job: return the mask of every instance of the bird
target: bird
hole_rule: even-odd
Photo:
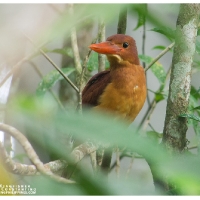
[[[82,92],[82,102],[83,106],[89,106],[93,108],[93,110],[107,112],[113,114],[117,117],[125,121],[126,123],[131,124],[134,120],[142,108],[145,102],[147,93],[146,82],[145,70],[140,64],[135,40],[131,36],[122,34],[116,34],[107,38],[105,42],[98,43],[89,45],[89,48],[94,51],[100,54],[105,54],[110,64],[109,69],[98,73],[91,78],[88,82],[84,88]],[[108,173],[111,161],[112,154],[110,149],[104,151],[104,155],[102,161],[101,168]]]
[[[88,106],[93,107],[94,110],[98,110],[107,112],[111,113],[120,118],[131,124],[134,120],[142,108],[145,102],[147,93],[146,85],[146,81],[145,70],[140,64],[135,40],[131,36],[122,34],[116,34],[107,38],[105,42],[98,43],[92,44],[88,47],[92,50],[100,54],[105,54],[110,64],[110,68],[107,70],[98,73],[91,78],[88,82],[84,88],[82,92],[82,102],[83,106],[87,105]]]

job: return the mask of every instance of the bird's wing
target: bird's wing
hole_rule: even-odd
[[[111,81],[110,71],[108,70],[104,71],[103,71],[99,73],[98,73],[91,78],[83,90],[82,95],[82,103],[83,105],[96,106],[98,105],[98,100],[101,95],[106,87]]]

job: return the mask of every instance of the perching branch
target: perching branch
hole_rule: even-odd
[[[189,101],[191,82],[191,78],[193,57],[195,52],[195,44],[199,19],[200,8],[200,4],[181,4],[179,13],[177,21],[175,43],[174,52],[172,62],[172,68],[170,80],[169,91],[166,114],[164,129],[163,134],[163,142],[167,148],[171,151],[175,151],[180,152],[185,148],[186,144],[186,132],[188,128],[187,123],[187,119],[179,117],[179,115],[187,112]]]

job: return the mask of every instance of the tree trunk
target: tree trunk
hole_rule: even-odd
[[[199,4],[181,4],[179,13],[177,21],[176,34],[174,52],[172,62],[172,68],[170,80],[169,91],[166,114],[163,136],[163,142],[169,151],[173,151],[180,152],[185,148],[186,144],[186,133],[188,128],[187,123],[187,119],[179,117],[179,115],[187,112],[188,105],[189,101],[191,82],[191,74],[193,58],[195,51],[195,43],[197,34],[197,30],[200,8]]]

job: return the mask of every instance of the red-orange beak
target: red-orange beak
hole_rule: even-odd
[[[122,50],[121,48],[116,45],[111,43],[107,41],[108,42],[104,42],[95,44],[92,44],[88,47],[98,53],[103,54],[116,54]]]

